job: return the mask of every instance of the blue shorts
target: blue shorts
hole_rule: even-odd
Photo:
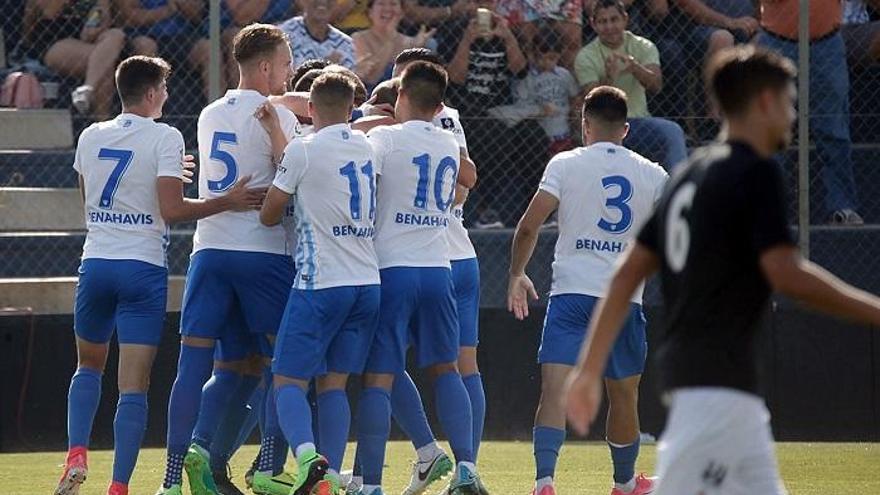
[[[251,349],[255,346],[247,334],[275,334],[278,330],[294,277],[294,264],[288,256],[277,254],[210,249],[199,251],[192,256],[186,279],[181,318],[181,334],[185,336],[220,339],[223,357],[227,360],[242,354],[239,350],[232,350],[235,340]]]
[[[598,298],[580,294],[559,294],[551,297],[547,308],[538,360],[542,364],[562,364],[572,366],[576,364],[579,352],[584,341],[591,316]],[[605,372],[605,377],[616,380],[642,374],[647,354],[646,321],[641,305],[632,303],[629,317],[625,322],[610,354]]]
[[[451,262],[452,276],[455,289],[455,296],[459,322],[459,346],[464,347],[476,347],[478,343],[479,317],[480,291],[480,277],[479,266],[477,258],[455,260]]]
[[[392,267],[380,270],[381,284],[381,307],[379,323],[367,363],[366,371],[371,373],[396,374],[405,370],[407,349],[411,341],[414,348],[417,365],[422,368],[438,364],[457,362],[459,350],[459,331],[454,289],[451,269],[442,267]]]
[[[145,262],[133,260],[114,260],[90,258],[83,260],[79,268],[79,279],[76,289],[74,319],[75,332],[78,337],[91,343],[102,344],[109,342],[115,327],[120,344],[138,344],[156,346],[160,343],[166,313],[167,295],[167,269]]]
[[[260,355],[271,359],[272,353],[272,347],[265,334],[249,332],[241,312],[236,311],[218,338],[215,347],[214,360],[224,362],[233,362],[243,360],[253,355]]]
[[[373,337],[378,323],[381,291],[378,285],[337,287],[315,290],[292,289],[276,341],[272,366],[273,373],[283,376],[305,380],[331,372],[338,373],[359,374],[363,372]]]

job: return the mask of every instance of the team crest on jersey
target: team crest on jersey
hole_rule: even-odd
[[[350,136],[349,132],[345,131],[342,131],[342,137],[344,140],[348,140],[350,137]]]
[[[235,105],[237,101],[237,98],[235,97],[232,97],[228,98],[226,103],[229,105]]]
[[[455,125],[453,119],[448,117],[444,117],[440,119],[441,127],[445,130],[453,130],[455,129]]]
[[[123,123],[122,127],[124,128],[128,128],[129,127],[132,125],[132,121],[130,120],[125,120]]]

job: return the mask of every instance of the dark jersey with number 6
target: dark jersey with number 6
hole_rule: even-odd
[[[670,181],[654,213],[639,235],[638,241],[661,258],[661,279],[666,308],[664,333],[657,357],[663,390],[696,386],[726,387],[757,393],[758,384],[754,346],[758,325],[770,297],[770,288],[762,273],[759,261],[761,252],[781,244],[793,244],[793,238],[786,219],[786,202],[781,170],[775,162],[761,158],[749,145],[733,142],[709,146],[696,151],[688,162]]]

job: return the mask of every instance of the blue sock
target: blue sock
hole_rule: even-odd
[[[237,388],[231,397],[210,449],[210,459],[212,470],[223,470],[234,453],[240,446],[238,440],[244,424],[250,414],[249,401],[261,379],[250,375],[243,375]]]
[[[69,448],[80,447],[88,447],[94,418],[100,401],[102,385],[102,372],[91,368],[79,367],[72,377],[69,388],[68,403],[68,438]]]
[[[533,430],[533,436],[534,454],[536,466],[536,479],[554,476],[559,453],[566,436],[566,431],[563,429],[541,426],[535,426]]]
[[[391,394],[392,415],[399,426],[412,442],[414,447],[418,449],[433,442],[435,438],[428,422],[421,397],[417,388],[410,375],[405,371],[395,376]]]
[[[471,406],[467,391],[458,372],[449,372],[441,375],[435,379],[435,401],[438,418],[444,430],[457,462],[474,462],[473,437],[473,423]]]
[[[638,438],[631,444],[623,446],[619,446],[609,443],[614,472],[613,476],[615,483],[625,484],[631,481],[635,475],[635,465],[640,449],[640,442]]]
[[[390,395],[388,391],[375,387],[363,388],[358,409],[358,444],[361,469],[365,485],[381,485],[386,445],[390,433],[391,413]]]
[[[266,393],[266,401],[264,407],[264,430],[261,440],[261,447],[258,456],[257,470],[263,472],[270,472],[274,475],[280,474],[283,470],[289,447],[279,423],[276,404],[276,395],[272,388],[271,379],[266,382],[269,384]]]
[[[135,467],[146,427],[147,417],[147,393],[122,393],[119,398],[114,423],[114,456],[112,480],[128,485]]]
[[[485,418],[486,401],[481,374],[477,373],[463,377],[463,382],[467,390],[471,403],[473,423],[473,450],[475,461],[478,457],[483,431]]]
[[[168,487],[174,484],[181,484],[182,460],[190,444],[194,426],[198,416],[202,388],[210,376],[213,364],[213,348],[198,347],[181,344],[177,375],[171,391],[168,406],[167,429],[167,459],[164,486]]]
[[[193,442],[206,449],[210,449],[213,440],[226,413],[231,400],[241,381],[241,374],[227,369],[215,369],[210,379],[203,385],[198,419],[194,428],[193,437]]]
[[[312,429],[311,409],[304,390],[296,385],[290,384],[276,388],[275,393],[278,412],[278,422],[290,446],[294,449],[303,444],[308,443],[314,444],[314,437]]]
[[[350,428],[351,418],[350,405],[345,390],[329,390],[317,396],[318,410],[318,435],[321,440],[321,452],[328,460],[331,469],[340,472]]]

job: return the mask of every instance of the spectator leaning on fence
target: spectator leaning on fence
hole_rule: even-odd
[[[64,76],[84,79],[83,83],[74,90],[71,96],[74,107],[82,113],[91,112],[100,119],[108,117],[114,94],[114,69],[125,42],[125,34],[121,29],[111,28],[110,0],[28,0],[25,12],[24,38],[29,56],[42,62],[49,68]]]
[[[880,59],[880,21],[872,21],[868,12],[866,3],[870,4],[874,11],[880,13],[880,0],[844,0],[843,24],[840,29],[845,42],[847,53],[847,61],[852,69],[863,69],[872,64],[876,64]]]
[[[592,8],[591,23],[597,37],[580,51],[575,62],[575,74],[584,94],[595,87],[602,85],[610,85],[623,90],[628,95],[628,119],[630,130],[624,145],[661,164],[668,170],[688,157],[683,129],[673,121],[650,116],[647,104],[647,92],[656,93],[660,91],[663,77],[657,48],[651,41],[627,31],[628,17],[623,3],[619,0],[597,0]]]
[[[403,14],[400,0],[368,0],[368,12],[371,25],[369,29],[352,34],[355,58],[355,71],[370,91],[379,82],[390,79],[395,57],[406,48],[424,47],[431,40],[437,28],[429,29],[423,24],[415,37],[403,35],[398,29]]]
[[[330,24],[333,5],[332,0],[302,0],[303,15],[291,18],[278,26],[287,34],[293,54],[293,65],[295,66],[308,59],[321,58],[326,59],[352,69],[354,68],[354,53],[352,41],[350,37]]]
[[[809,91],[810,129],[815,143],[820,175],[825,191],[825,203],[830,223],[845,225],[859,225],[864,222],[857,212],[857,193],[853,173],[849,115],[849,81],[844,42],[839,30],[842,16],[842,6],[840,0],[811,0],[809,13],[810,51]],[[762,33],[758,36],[758,43],[779,52],[793,61],[798,61],[798,38],[799,0],[761,0]]]

